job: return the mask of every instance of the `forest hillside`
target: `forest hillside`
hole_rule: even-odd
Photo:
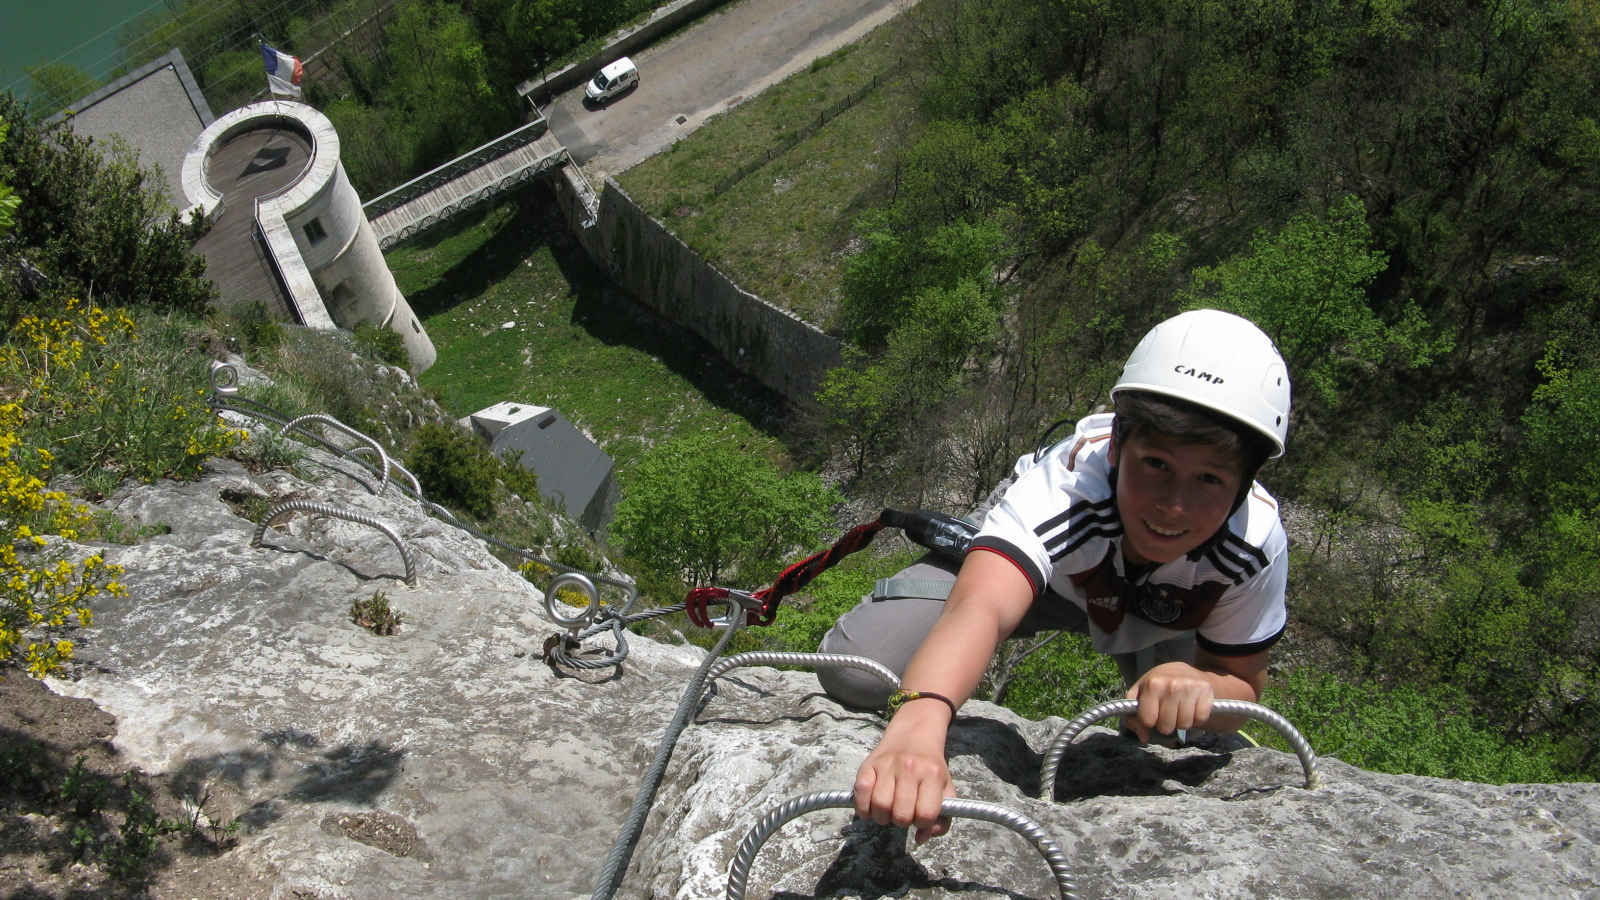
[[[1363,707],[1373,754],[1410,729],[1478,731],[1572,778],[1600,774],[1600,489],[1600,340],[1595,241],[1600,135],[1600,6],[1588,0],[1215,2],[1211,0],[926,0],[906,14],[906,39],[921,70],[921,110],[928,122],[901,151],[882,201],[856,223],[866,247],[848,264],[838,325],[858,349],[824,389],[826,447],[847,455],[852,496],[957,509],[977,502],[1051,423],[1097,410],[1132,346],[1151,325],[1187,307],[1222,307],[1258,321],[1288,357],[1296,388],[1288,454],[1260,477],[1285,503],[1294,546],[1289,637],[1275,653],[1280,703],[1328,718]],[[1059,643],[1025,664],[1046,676]]]

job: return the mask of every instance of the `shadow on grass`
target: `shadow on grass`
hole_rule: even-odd
[[[495,232],[426,287],[407,296],[413,308],[423,318],[435,316],[478,297],[513,274],[534,249],[548,247],[574,301],[570,321],[607,346],[623,345],[650,355],[694,386],[709,402],[742,417],[763,434],[792,445],[799,416],[784,397],[727,364],[710,344],[689,329],[658,315],[611,282],[589,258],[570,232],[550,186],[542,181],[510,195],[496,207],[429,235],[412,247],[424,250],[442,245],[447,239],[490,221],[494,215],[505,216]]]

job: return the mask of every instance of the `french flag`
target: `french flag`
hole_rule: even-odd
[[[263,42],[261,46],[270,88],[273,93],[299,97],[301,93],[300,85],[303,75],[303,68],[300,59],[281,52]]]

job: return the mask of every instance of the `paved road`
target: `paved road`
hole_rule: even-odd
[[[581,87],[557,98],[546,112],[551,128],[594,182],[627,170],[699,126],[706,118],[736,104],[872,30],[904,8],[907,0],[744,0],[707,17],[675,37],[633,57],[640,71],[640,85],[599,109],[585,104]]]

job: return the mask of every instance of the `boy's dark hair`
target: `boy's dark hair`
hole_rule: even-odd
[[[1124,390],[1117,393],[1114,399],[1115,415],[1115,432],[1119,445],[1131,438],[1144,434],[1154,434],[1178,439],[1181,443],[1210,445],[1238,458],[1241,464],[1241,474],[1247,478],[1242,488],[1248,490],[1249,481],[1269,457],[1274,448],[1266,438],[1247,426],[1225,415],[1184,400],[1144,391]]]

